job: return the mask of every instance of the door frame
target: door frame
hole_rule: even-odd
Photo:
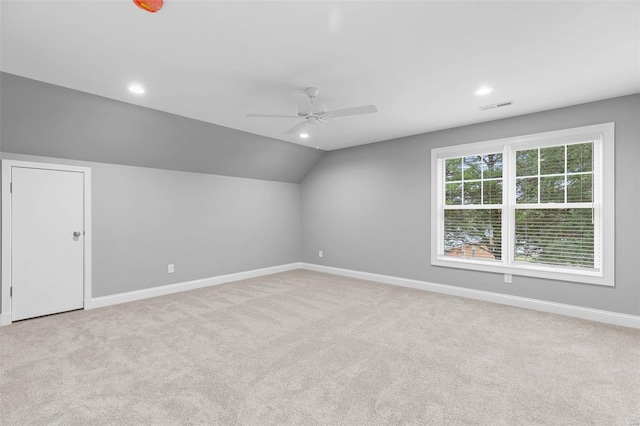
[[[12,282],[11,260],[12,252],[11,239],[12,225],[11,210],[11,172],[13,167],[78,172],[83,174],[84,200],[84,252],[83,261],[84,271],[83,306],[85,310],[91,301],[92,279],[92,234],[91,211],[91,169],[86,167],[67,165],[2,159],[2,223],[2,257],[1,262],[2,266],[1,285],[2,302],[0,320],[0,325],[11,325],[11,305],[10,289]]]

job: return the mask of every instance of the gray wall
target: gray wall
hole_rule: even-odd
[[[0,95],[2,149],[7,152],[136,166],[288,182],[300,183],[325,151],[256,135],[212,124],[105,98],[5,73],[0,73],[1,97]]]
[[[322,155],[322,151],[116,101],[0,72],[0,137],[3,158],[34,159],[25,155],[43,156],[39,161],[89,165],[93,172],[93,297],[299,261],[300,245],[300,202],[299,183]],[[176,264],[176,274],[167,274],[167,263]]]
[[[630,314],[640,314],[640,175],[638,171],[640,156],[640,94],[414,136],[331,152],[321,159],[302,184],[302,217],[303,261],[318,264],[452,285]],[[615,121],[616,126],[616,288],[514,276],[512,285],[503,282],[504,275],[430,266],[430,152],[433,148]],[[324,258],[318,258],[318,250],[324,250]]]
[[[200,122],[6,74],[0,72],[0,140],[3,158],[8,158],[87,165],[93,170],[93,297],[303,260],[308,262],[560,302],[632,314],[640,314],[640,174],[636,171],[640,153],[640,94],[332,152],[322,157],[324,152]],[[504,284],[502,275],[430,266],[430,148],[606,122],[616,122],[616,288],[607,288],[590,285],[515,277],[513,284]],[[166,274],[167,263],[176,264],[176,274]],[[325,258],[318,258],[317,250],[324,250]]]
[[[107,164],[82,162],[4,153],[2,158],[90,166],[92,171],[93,279],[92,297],[96,297],[225,274],[290,263],[299,261],[300,245],[300,185],[296,184]],[[167,274],[168,263],[175,263],[175,274]]]

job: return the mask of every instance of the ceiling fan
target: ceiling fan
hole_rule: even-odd
[[[326,124],[332,118],[366,114],[377,112],[377,108],[373,105],[368,105],[343,109],[328,111],[316,104],[316,99],[319,93],[319,89],[314,87],[309,87],[302,93],[294,93],[292,94],[305,97],[309,106],[308,110],[299,107],[298,115],[246,114],[247,117],[287,118],[304,119],[284,133],[287,134],[294,134],[300,132],[304,129],[316,126],[319,122]],[[304,138],[309,136],[308,132],[303,132],[299,135]]]

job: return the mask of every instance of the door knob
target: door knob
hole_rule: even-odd
[[[75,231],[74,233],[73,231],[73,236],[76,237],[82,236],[80,235],[83,234],[79,231]]]

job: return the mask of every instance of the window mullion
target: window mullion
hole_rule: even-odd
[[[540,164],[541,152],[540,148],[537,148],[537,203],[539,204],[541,201],[541,168]],[[515,218],[514,221],[515,223]],[[515,225],[514,228],[515,230]]]
[[[480,204],[484,205],[484,166],[483,164],[484,160],[484,156],[481,156],[480,171]]]
[[[564,153],[564,183],[563,187],[564,193],[564,203],[568,202],[567,192],[568,178],[567,174],[568,172],[567,168],[567,164],[568,146],[565,146]]]
[[[513,206],[515,202],[516,181],[515,172],[515,150],[506,144],[503,149],[503,193],[502,224],[503,229],[502,238],[502,255],[503,262],[507,265],[512,265],[514,258],[513,248],[515,244],[515,228],[514,224],[515,220],[515,210]]]

